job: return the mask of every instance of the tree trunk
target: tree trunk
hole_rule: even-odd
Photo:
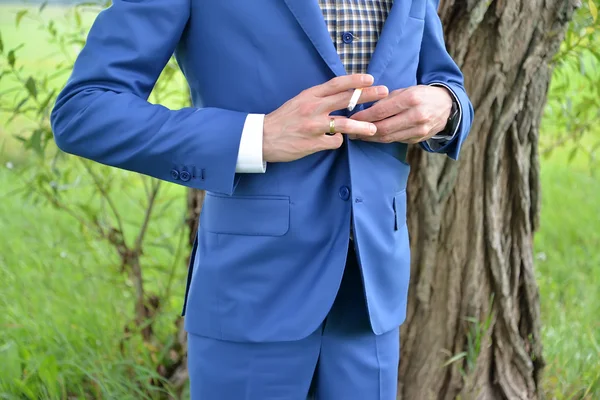
[[[538,132],[551,74],[549,63],[558,49],[578,0],[470,0],[466,1],[442,0],[440,6],[448,47],[466,77],[467,88],[476,111],[476,119],[469,139],[463,148],[460,163],[437,155],[429,155],[415,148],[410,150],[409,159],[413,169],[409,181],[409,226],[412,248],[412,280],[407,321],[402,327],[399,398],[409,400],[452,399],[536,399],[541,396],[539,384],[543,367],[538,290],[533,271],[533,234],[538,224],[539,193]],[[190,244],[193,240],[204,196],[204,192],[190,191],[188,197]]]
[[[192,247],[194,242],[198,227],[200,212],[201,212],[204,199],[205,195],[205,191],[195,190],[188,190],[187,197],[187,221],[189,229],[189,235],[188,240],[190,248]]]
[[[578,0],[472,0],[466,1],[442,0],[439,11],[443,22],[448,48],[465,75],[467,89],[476,111],[476,118],[470,136],[461,153],[460,163],[411,148],[409,159],[413,169],[409,181],[409,231],[411,235],[412,271],[408,316],[401,332],[401,361],[399,369],[399,397],[403,399],[536,399],[541,397],[540,380],[543,367],[538,287],[534,279],[533,260],[533,236],[538,224],[539,195],[538,130],[551,75],[549,63],[558,49]]]

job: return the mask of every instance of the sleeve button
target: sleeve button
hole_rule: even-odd
[[[180,179],[185,182],[188,182],[191,178],[191,174],[189,172],[184,170],[179,175]]]

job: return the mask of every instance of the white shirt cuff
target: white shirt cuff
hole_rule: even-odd
[[[456,127],[454,131],[451,135],[436,135],[427,141],[432,149],[440,148],[455,137],[460,127],[460,122]],[[430,83],[430,86],[440,86],[446,88],[453,97],[458,105],[458,117],[459,121],[462,121],[462,106],[457,96],[449,86],[440,82]]]
[[[236,166],[236,173],[266,173],[266,162],[263,161],[263,136],[264,114],[248,114],[242,132],[237,161]]]

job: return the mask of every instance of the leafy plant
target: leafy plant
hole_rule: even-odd
[[[568,31],[560,50],[554,58],[554,73],[546,107],[540,151],[545,156],[550,156],[557,147],[569,147],[568,161],[573,161],[578,153],[584,154],[592,165],[597,164],[600,145],[600,21],[599,14],[600,0],[587,0],[577,13]]]
[[[36,22],[46,42],[44,47],[35,42],[23,43],[8,49],[0,34],[0,110],[7,126],[26,151],[32,154],[22,172],[24,183],[19,191],[24,200],[47,204],[71,216],[77,224],[82,239],[108,245],[120,262],[115,268],[122,276],[123,290],[132,290],[131,320],[123,329],[122,346],[129,340],[140,340],[155,362],[156,373],[151,379],[154,385],[165,386],[177,369],[185,367],[183,350],[178,329],[182,329],[180,321],[172,324],[167,338],[158,337],[155,327],[157,318],[169,303],[176,272],[182,269],[182,254],[187,242],[184,201],[181,191],[173,193],[172,186],[155,179],[107,167],[79,158],[68,156],[55,146],[49,118],[57,94],[71,71],[76,55],[84,44],[91,19],[111,2],[81,4],[68,8],[61,19],[46,17],[47,3],[43,3],[38,9],[25,8],[15,13],[15,27],[20,27],[25,19]],[[188,90],[173,58],[164,70],[152,93],[150,101],[177,107],[189,105]],[[31,396],[57,398],[61,389],[55,377],[56,359],[49,357],[38,369],[38,393]],[[181,206],[181,219],[173,232],[160,232],[152,228],[156,221],[173,215],[173,207]],[[35,61],[42,64],[46,61],[52,67],[32,65],[22,53],[32,46],[54,50]],[[152,259],[146,256],[150,248],[159,248],[171,255],[171,262],[166,265],[152,265]],[[23,387],[22,393],[33,391],[16,374],[12,368],[12,384]],[[15,358],[15,349],[4,346],[0,352]],[[114,201],[127,196],[127,202]],[[179,380],[176,385],[180,388],[183,382]],[[164,284],[156,285],[157,279]]]

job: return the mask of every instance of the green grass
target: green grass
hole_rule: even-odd
[[[119,351],[125,326],[132,318],[132,291],[129,282],[118,273],[119,260],[109,247],[91,239],[70,216],[48,206],[33,203],[17,195],[5,195],[23,187],[29,174],[25,169],[8,169],[4,165],[0,171],[0,211],[2,231],[0,245],[0,352],[0,399],[64,399],[67,395],[88,398],[133,399],[147,398],[136,391],[151,377],[156,377],[150,351],[136,341],[125,342],[124,351]],[[164,319],[158,323],[159,336],[165,339],[172,330],[171,323],[179,311],[184,270],[178,269],[175,300],[165,306]],[[151,236],[169,242],[181,220],[171,212],[170,219],[161,219],[152,227]],[[150,247],[144,259],[146,265],[170,266],[172,252]],[[130,218],[132,226],[140,220],[138,207],[125,195],[120,198],[119,208]],[[172,187],[162,197],[166,202],[171,198],[180,198],[183,206],[182,191]],[[77,190],[73,201],[89,201],[84,190]],[[165,273],[149,271],[149,281],[162,278],[164,282]],[[163,286],[160,281],[150,286],[158,291]],[[122,179],[135,186],[136,180]],[[144,192],[139,188],[130,191]]]
[[[544,347],[544,354],[547,364],[545,386],[550,398],[565,399],[580,399],[587,391],[588,399],[600,398],[600,289],[600,210],[598,206],[600,197],[600,181],[590,173],[589,164],[576,162],[569,164],[565,161],[570,150],[564,149],[542,164],[542,201],[541,228],[536,237],[535,245],[536,255],[536,271],[541,293]]]
[[[34,157],[21,151],[20,145],[10,135],[26,126],[24,121],[18,120],[7,128],[0,127],[0,277],[0,399],[63,399],[68,394],[77,398],[144,399],[136,390],[153,375],[152,351],[135,342],[128,342],[122,352],[119,347],[124,325],[132,316],[132,291],[129,282],[117,272],[118,259],[110,247],[90,239],[72,218],[44,204],[35,204],[21,196],[8,194],[26,185]],[[578,157],[570,165],[567,160],[570,149],[564,147],[542,162],[542,204],[541,227],[535,239],[536,271],[541,292],[544,354],[547,364],[543,387],[549,399],[600,399],[600,225],[600,180],[591,174],[589,164]],[[47,36],[35,20],[24,17],[18,30],[13,24],[17,7],[0,6],[0,29],[6,49],[24,42],[28,43],[19,53],[19,58],[33,76],[56,61],[43,50]],[[119,197],[118,207],[128,217],[127,230],[134,230],[141,218],[139,179],[127,174],[113,172],[115,181],[124,195]],[[150,238],[172,242],[183,217],[181,207],[173,209],[151,227]],[[172,261],[172,250],[151,246],[143,261],[153,266],[166,266]],[[179,308],[185,278],[183,269],[175,282],[172,304],[168,304],[166,315],[175,316]],[[183,189],[165,184],[166,191],[161,198],[162,206],[176,197],[184,201]],[[167,338],[173,329],[168,318],[158,324],[159,338]],[[66,9],[55,7],[44,11],[49,18],[62,18]],[[89,192],[74,190],[73,202],[87,202]],[[150,277],[156,277],[153,289],[160,289],[164,273],[151,270]],[[585,88],[574,71],[568,78],[576,87]],[[0,93],[11,85],[10,81],[3,79],[0,83]],[[553,126],[547,115],[544,126]]]

